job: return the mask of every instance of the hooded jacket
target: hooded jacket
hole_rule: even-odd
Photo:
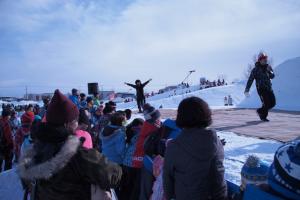
[[[26,151],[21,159],[17,168],[20,179],[27,181],[36,181],[35,191],[34,194],[36,200],[91,200],[91,185],[97,185],[105,190],[116,187],[120,180],[122,172],[120,167],[117,165],[108,161],[105,157],[95,150],[83,148],[79,139],[75,135],[70,135],[62,142],[47,142],[35,141],[34,146]],[[53,135],[58,135],[52,131]],[[49,133],[45,133],[46,136]],[[45,138],[51,138],[49,136]]]
[[[104,128],[104,129],[101,135],[102,145],[102,152],[109,160],[119,164],[122,164],[124,158],[126,145],[125,142],[125,138],[126,136],[124,127],[109,125]]]
[[[184,129],[181,134],[168,145],[166,152],[163,173],[164,190],[167,200],[171,199],[182,200],[201,200],[214,199],[219,200],[226,199],[227,195],[226,183],[224,179],[224,172],[225,170],[223,165],[224,153],[223,147],[215,132],[211,130],[196,128]]]

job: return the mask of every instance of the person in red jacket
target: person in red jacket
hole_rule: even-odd
[[[11,113],[10,110],[4,109],[2,112],[2,117],[0,120],[0,172],[2,171],[2,167],[3,161],[5,161],[4,170],[8,170],[12,168],[13,153],[13,149],[14,145],[13,142],[13,138],[11,128],[9,121]]]
[[[24,140],[24,136],[29,135],[30,133],[30,129],[35,117],[33,112],[29,111],[26,111],[21,117],[21,122],[22,126],[17,130],[15,137],[15,143],[14,147],[15,153],[15,161],[18,161],[20,156],[21,147]]]
[[[151,172],[148,171],[144,165],[144,155],[145,157],[144,145],[145,141],[148,137],[150,135],[159,129],[161,125],[160,116],[161,116],[159,110],[157,110],[149,104],[145,104],[144,107],[144,115],[145,121],[143,125],[139,136],[137,141],[136,148],[136,149],[133,156],[132,164],[133,168],[141,169],[140,174],[140,187],[138,190],[140,189],[140,195],[139,199],[142,200],[146,199],[145,200],[150,198],[152,191],[153,180],[153,176]]]

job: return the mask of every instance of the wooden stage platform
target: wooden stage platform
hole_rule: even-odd
[[[300,112],[296,112],[273,110],[271,111],[268,118],[271,122],[261,122],[258,117],[254,109],[229,109],[227,110],[213,110],[213,123],[212,127],[220,131],[228,131],[233,132],[237,134],[248,136],[261,138],[266,139],[272,139],[284,142],[295,139],[295,138],[300,136]],[[161,109],[162,118],[176,118],[176,110]]]

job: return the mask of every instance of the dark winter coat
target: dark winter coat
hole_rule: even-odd
[[[218,138],[215,132],[211,130],[196,128],[184,129],[180,135],[176,139],[169,143],[166,151],[163,172],[164,189],[167,200],[171,199],[182,200],[205,200],[209,199],[222,200],[227,198],[227,190],[226,183],[224,179],[224,174],[225,170],[223,165],[224,155],[223,145]]]
[[[273,70],[271,66],[267,64],[266,65],[262,65],[258,62],[255,63],[255,67],[252,71],[248,80],[245,91],[248,93],[254,80],[256,81],[256,86],[258,91],[264,90],[271,91],[272,91],[272,84],[270,79],[273,79],[275,76]]]
[[[0,126],[2,134],[0,132],[0,154],[6,155],[10,154],[13,150],[14,146],[12,132],[9,120],[5,119],[6,118],[1,118],[0,121]],[[1,170],[1,166],[0,168]]]
[[[136,93],[137,99],[143,99],[145,98],[144,93],[144,87],[151,81],[146,81],[146,82],[139,85],[136,85],[127,83],[127,85],[132,87],[136,89]]]
[[[100,186],[101,188],[106,189],[112,188],[117,186],[120,180],[122,172],[120,167],[116,164],[108,162],[106,158],[94,149],[90,149],[88,150],[82,147],[81,143],[76,136],[70,135],[56,153],[49,159],[38,164],[36,162],[37,158],[46,157],[47,154],[51,153],[57,144],[44,144],[41,150],[36,151],[38,147],[29,149],[24,155],[18,166],[18,171],[19,175],[23,180],[30,181],[37,181],[36,185],[35,200],[91,200],[91,184]],[[52,147],[47,149],[46,146],[54,146]]]

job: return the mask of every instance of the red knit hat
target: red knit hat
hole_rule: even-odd
[[[55,92],[53,97],[49,105],[47,110],[46,117],[47,123],[53,124],[56,125],[62,125],[68,122],[71,122],[78,119],[79,113],[77,106],[70,100],[57,89]]]
[[[21,116],[21,121],[22,125],[31,125],[34,120],[34,113],[30,111],[26,112]]]

